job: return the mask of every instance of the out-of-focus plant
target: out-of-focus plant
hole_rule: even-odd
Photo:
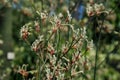
[[[96,75],[97,69],[97,63],[99,51],[101,36],[101,31],[103,30],[104,26],[103,27],[105,19],[106,15],[107,15],[111,12],[109,11],[107,11],[102,3],[100,4],[95,3],[92,1],[91,1],[87,4],[87,8],[86,11],[88,16],[93,18],[92,23],[93,26],[96,30],[97,28],[99,33],[97,36],[96,32],[94,36],[96,37],[94,38],[98,37],[98,38],[95,42],[96,49],[95,60],[94,73],[94,80],[96,80],[97,73]]]
[[[4,62],[4,60],[2,58],[0,61],[0,69],[1,69]],[[3,51],[0,49],[0,57],[4,56],[3,55]],[[3,44],[3,40],[0,39],[0,48],[2,44]],[[1,77],[0,79],[3,79],[5,75],[2,75],[2,73],[0,73]]]
[[[99,71],[103,69],[98,67],[102,65],[100,64],[102,64],[107,67],[109,67],[104,64],[105,60],[108,65],[114,64],[114,67],[118,65],[119,65],[118,62],[118,60],[115,60],[116,64],[115,64],[111,61],[114,59],[110,60],[110,56],[109,58],[110,55],[115,53],[119,53],[118,50],[119,50],[118,47],[119,49],[118,43],[119,45],[119,35],[118,37],[119,32],[116,31],[114,25],[112,25],[112,21],[114,21],[116,17],[115,18],[114,10],[110,10],[109,7],[106,11],[107,4],[107,2],[109,5],[109,2],[106,1],[106,3],[103,3],[106,4],[104,7],[103,4],[97,4],[98,3],[93,2],[93,0],[90,0],[90,3],[86,6],[88,6],[87,10],[87,14],[89,17],[89,21],[91,22],[88,22],[90,28],[90,26],[94,26],[92,27],[93,33],[92,31],[93,40],[96,46],[95,64],[93,65],[95,65],[94,68],[94,80],[99,79],[98,76],[101,76],[99,75],[101,74],[97,75],[97,73],[101,72]],[[114,79],[119,79],[119,77],[117,77],[115,78],[111,78]],[[104,55],[104,59],[103,57],[102,55]],[[112,17],[112,18],[109,17],[113,16]],[[103,60],[100,59],[103,58]],[[119,68],[114,68],[117,69]],[[110,78],[105,78],[108,79]],[[104,73],[103,75],[105,75]],[[115,75],[117,76],[117,74]]]
[[[1,38],[1,34],[0,36],[0,77],[1,75],[0,80],[6,80],[6,79],[10,73],[11,71],[10,67],[3,68],[5,67],[5,65],[6,59],[2,57],[4,57],[4,52],[1,48],[2,45],[4,45],[4,42]],[[3,69],[4,69],[4,70],[3,71]]]

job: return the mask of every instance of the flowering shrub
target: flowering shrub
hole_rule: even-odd
[[[120,45],[119,47],[120,41],[120,29],[119,25],[120,23],[119,8],[120,4],[119,0],[101,0],[94,2],[94,0],[39,0],[0,0],[0,13],[0,17],[1,24],[5,20],[4,24],[9,22],[8,18],[12,15],[12,19],[10,22],[13,20],[13,37],[15,44],[14,49],[15,57],[13,61],[9,58],[6,59],[5,55],[6,51],[1,49],[6,43],[4,39],[4,45],[2,40],[0,40],[0,57],[2,58],[0,61],[0,80],[8,80],[8,77],[10,77],[10,80],[57,80],[84,80],[120,80],[119,74],[120,70],[119,62],[120,60],[119,56],[120,50],[119,51]],[[7,39],[10,38],[2,35],[9,33],[3,29],[5,27],[1,27],[2,37]],[[14,12],[9,16],[4,14],[4,10],[6,13],[6,10]],[[114,10],[109,9],[110,5]],[[9,65],[9,62],[11,63],[10,66],[6,66],[5,64]],[[9,59],[10,61],[7,63],[5,62]],[[20,32],[19,36],[19,28],[21,27]],[[9,24],[5,29],[8,29]],[[23,66],[18,68],[18,65]],[[86,10],[86,14],[84,13]]]
[[[56,79],[62,80],[67,79],[72,79],[79,78],[79,76],[86,76],[85,73],[85,71],[90,69],[87,58],[85,56],[86,54],[92,46],[91,44],[93,44],[92,42],[88,40],[86,33],[86,27],[79,27],[75,29],[74,24],[70,23],[72,18],[68,10],[64,16],[61,12],[59,15],[49,16],[47,12],[46,11],[42,12],[36,11],[38,15],[38,20],[33,21],[26,24],[21,28],[20,32],[21,38],[25,41],[30,45],[31,45],[31,50],[35,52],[38,57],[39,61],[37,67],[38,67],[37,71],[37,75],[36,78],[47,79],[47,80]],[[31,42],[30,37],[34,37],[34,41],[32,41]]]
[[[40,79],[45,80],[63,80],[82,79],[87,79],[91,80],[92,72],[94,76],[94,80],[96,80],[96,78],[97,70],[100,64],[97,64],[99,59],[98,55],[100,48],[101,33],[102,33],[106,32],[104,23],[106,20],[107,15],[111,12],[110,10],[106,9],[104,5],[95,3],[91,0],[90,1],[87,5],[86,10],[87,15],[91,21],[90,25],[91,27],[92,25],[96,32],[95,35],[97,38],[96,42],[88,38],[86,30],[86,23],[82,23],[82,27],[80,24],[77,28],[72,19],[72,17],[69,11],[70,10],[65,11],[62,15],[62,13],[58,13],[58,15],[55,14],[51,16],[48,11],[42,10],[44,11],[35,10],[34,14],[36,14],[35,19],[27,23],[21,28],[20,33],[21,38],[27,43],[33,52],[37,55],[36,66],[35,70],[27,71],[27,70],[23,68],[18,71],[23,77],[23,78],[27,79],[28,75],[31,74],[34,76],[33,78],[40,80]],[[95,54],[89,54],[91,48],[93,48],[95,52]],[[99,33],[98,36],[96,33]],[[92,58],[96,57],[95,58],[95,59]]]

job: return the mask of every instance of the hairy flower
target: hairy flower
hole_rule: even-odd
[[[35,40],[32,44],[31,49],[36,52],[38,51],[41,46],[42,45],[40,45],[43,40],[43,35],[41,36],[39,36],[38,39]]]
[[[95,15],[94,9],[93,6],[92,6],[89,4],[88,3],[86,10],[88,16],[92,16]]]
[[[17,72],[20,73],[22,76],[27,77],[29,73],[25,70],[22,70],[22,69]]]
[[[58,17],[61,18],[63,17],[63,14],[61,13],[59,13]]]
[[[62,53],[64,54],[68,51],[68,47],[65,45],[63,45],[62,48]]]
[[[93,40],[89,41],[88,40],[87,46],[87,50],[89,50],[93,48],[94,47]]]
[[[55,52],[54,47],[53,46],[49,44],[47,48],[48,51],[52,56]]]
[[[29,27],[27,26],[23,26],[20,30],[20,35],[22,39],[26,40],[30,34],[29,29]]]
[[[98,15],[102,13],[103,10],[104,12],[105,8],[103,4],[95,4],[94,7],[96,14],[98,14]]]
[[[61,25],[61,20],[56,16],[54,16],[54,20],[56,27],[60,27]]]
[[[27,77],[29,73],[28,72],[26,69],[27,67],[27,65],[23,64],[21,68],[19,67],[18,73],[20,73],[23,77]]]
[[[102,3],[98,4],[97,3],[95,4],[87,4],[87,6],[86,11],[88,16],[90,16],[99,15],[103,13],[107,13],[107,15],[109,11],[107,11]]]

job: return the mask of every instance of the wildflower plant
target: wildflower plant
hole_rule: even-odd
[[[101,37],[99,34],[98,38],[98,42],[96,42],[94,46],[93,42],[94,44],[93,40],[88,39],[86,28],[87,28],[86,25],[84,25],[76,27],[74,23],[72,21],[72,17],[68,9],[64,14],[61,13],[53,15],[49,15],[49,12],[45,11],[46,10],[42,11],[36,10],[35,13],[36,15],[34,20],[27,23],[22,27],[21,26],[20,34],[21,38],[29,45],[31,49],[37,56],[35,72],[34,76],[36,80],[60,80],[85,79],[89,79],[88,72],[89,74],[93,67],[94,69],[94,80],[96,79],[97,64],[98,54],[98,50],[99,46],[98,44]],[[106,10],[103,4],[94,4],[93,2],[89,2],[87,5],[86,12],[89,18],[93,17],[94,19],[93,23],[93,27],[97,27],[100,29],[100,33],[103,26],[104,20],[104,19],[100,18],[104,15],[109,14],[109,10]],[[95,61],[95,65],[93,65],[88,57],[89,52],[91,48],[93,48],[96,47]],[[23,70],[26,71],[24,72],[28,74],[27,70]],[[103,22],[101,23],[99,25],[99,22]],[[22,74],[23,76],[25,75],[23,74]]]
[[[77,29],[72,22],[72,18],[70,13],[68,10],[64,15],[61,13],[57,15],[49,16],[48,12],[44,11],[43,12],[37,11],[36,10],[37,18],[37,19],[26,24],[21,28],[20,33],[22,39],[28,43],[29,46],[30,44],[31,49],[38,57],[38,63],[36,60],[37,65],[36,66],[37,75],[35,76],[38,80],[42,79],[43,80],[50,80],[54,79],[61,80],[67,79],[86,78],[86,74],[85,73],[89,68],[88,62],[89,62],[85,56],[88,51],[87,47],[91,47],[90,42],[86,34],[86,27],[80,27],[80,25]],[[32,40],[30,40],[30,37],[32,37]],[[85,67],[86,65],[86,69]]]

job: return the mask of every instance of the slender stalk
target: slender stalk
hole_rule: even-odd
[[[97,69],[97,65],[98,53],[98,45],[96,45],[96,52],[95,57],[95,61],[94,74],[94,79],[92,80],[96,80],[97,73],[96,75]]]
[[[45,9],[43,7],[43,0],[41,0],[41,7],[42,5],[41,10]]]
[[[40,58],[38,57],[38,61],[36,62],[36,67],[38,72],[37,71],[36,80],[41,80],[39,78],[40,75],[39,74],[40,74],[40,71],[39,71],[40,70],[40,65],[39,64],[40,63]],[[39,56],[39,55],[38,55]]]
[[[103,19],[101,26],[98,26],[100,29],[100,33],[98,38],[98,42],[97,40],[95,46],[96,44],[96,50],[95,59],[95,63],[94,72],[94,76],[93,80],[96,80],[97,72],[97,67],[98,57],[99,49],[99,45],[101,37],[101,32],[104,20]],[[96,21],[97,23],[97,19],[96,17]],[[96,28],[96,25],[94,25],[95,26]]]
[[[41,78],[40,73],[40,59],[39,57],[39,61],[38,65],[39,63],[38,68],[38,80],[42,79]]]

